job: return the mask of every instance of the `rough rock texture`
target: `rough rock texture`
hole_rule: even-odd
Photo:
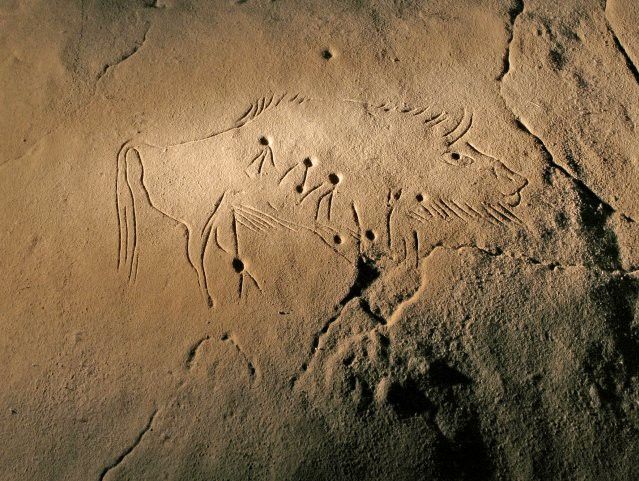
[[[633,0],[503,1],[332,1],[246,0],[240,1],[6,0],[0,4],[0,352],[4,375],[0,393],[0,480],[458,480],[639,480],[639,136],[639,8]]]

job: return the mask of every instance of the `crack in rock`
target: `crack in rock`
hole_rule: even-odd
[[[525,6],[523,0],[516,0],[508,12],[509,16],[507,29],[508,37],[506,47],[502,61],[503,63],[502,70],[496,78],[497,81],[501,81],[505,75],[510,71],[510,47],[514,37],[514,25],[518,17],[524,10]]]
[[[327,320],[319,331],[313,338],[311,352],[307,360],[300,367],[300,373],[306,372],[321,348],[322,341],[328,333],[331,326],[340,319],[345,307],[355,301],[357,301],[362,311],[373,319],[378,325],[371,332],[375,330],[380,326],[391,326],[397,323],[407,306],[416,303],[423,294],[426,288],[424,275],[420,276],[420,284],[407,298],[403,299],[394,307],[389,315],[385,316],[374,310],[367,299],[363,295],[366,290],[381,274],[371,261],[360,259],[357,276],[348,293],[340,302],[334,315]],[[514,252],[501,250],[498,246],[493,250],[471,244],[447,245],[439,242],[424,256],[420,260],[424,262],[439,249],[460,252],[467,249],[475,250],[493,258],[504,257],[533,266],[538,266],[553,271],[564,269],[585,269],[625,277],[632,277],[635,271],[627,271],[617,267],[613,268],[608,268],[583,264],[567,264],[556,261],[546,261]],[[555,166],[576,183],[589,190],[582,182],[572,177],[559,166]],[[291,387],[295,386],[299,378],[299,373],[291,378]],[[542,147],[545,153],[550,154],[542,143]],[[608,205],[601,201],[602,205]]]
[[[533,138],[548,164],[558,172],[574,184],[584,206],[582,210],[582,225],[585,230],[590,232],[593,237],[601,242],[593,247],[601,249],[597,257],[610,264],[612,269],[601,266],[602,270],[622,272],[622,267],[621,255],[616,232],[608,224],[608,219],[615,213],[620,215],[632,222],[635,221],[625,213],[620,212],[590,188],[587,184],[572,173],[564,166],[558,163],[539,135],[534,134],[522,118],[515,116],[515,122],[518,128]]]
[[[500,94],[506,106],[511,112],[515,118],[515,122],[518,128],[533,138],[535,142],[541,150],[548,163],[571,181],[590,199],[594,199],[602,205],[603,209],[608,211],[608,216],[614,213],[618,213],[631,222],[635,220],[627,214],[619,211],[611,206],[611,204],[604,200],[589,187],[584,181],[580,179],[567,168],[557,162],[541,138],[537,135],[533,133],[531,129],[520,116],[517,115],[504,96],[502,88],[500,86]],[[518,1],[510,11],[511,19],[510,35],[506,50],[504,65],[504,70],[497,79],[501,81],[505,75],[510,69],[510,47],[515,36],[515,23],[517,18],[524,10],[525,6],[523,1]],[[628,67],[639,84],[639,71],[630,58],[625,49],[617,37],[610,23],[606,16],[606,21],[608,28],[617,48],[626,60]]]
[[[131,49],[122,54],[114,63],[108,63],[104,65],[101,71],[97,74],[96,82],[100,80],[107,72],[109,70],[116,67],[123,62],[130,58],[137,53],[146,41],[148,33],[150,29],[150,24],[144,32],[143,37],[141,41],[133,45]]]
[[[442,244],[438,244],[435,248],[441,248],[452,251],[461,251],[465,249],[470,249],[479,251],[491,257],[506,257],[516,261],[523,262],[527,264],[546,268],[552,271],[559,269],[585,269],[591,271],[616,275],[631,276],[636,272],[619,268],[607,268],[585,264],[568,264],[555,261],[547,261],[524,255],[510,251],[504,251],[496,247],[494,251],[486,248],[470,244],[462,244],[455,246],[446,245]]]
[[[546,160],[550,166],[554,168],[571,181],[590,198],[603,206],[604,210],[608,211],[609,214],[616,213],[622,214],[632,222],[634,222],[634,220],[626,214],[620,213],[606,201],[597,194],[583,181],[570,172],[568,168],[558,163],[545,144],[542,139],[531,131],[530,127],[526,124],[522,118],[515,116],[515,122],[518,128],[533,138],[535,142],[541,150]]]
[[[362,256],[357,260],[355,278],[349,290],[342,300],[337,305],[335,314],[325,322],[320,330],[313,338],[310,356],[300,367],[300,372],[305,372],[314,358],[319,349],[322,339],[328,332],[330,326],[340,318],[344,309],[349,303],[355,299],[362,299],[362,293],[379,277],[380,273],[373,261]],[[291,379],[291,386],[294,387],[298,379],[297,375]],[[370,311],[367,301],[363,299],[363,304],[368,307],[368,311]],[[365,312],[367,307],[364,307]]]
[[[633,76],[636,82],[639,84],[639,70],[632,60],[609,22],[607,22],[607,28],[613,40],[614,44],[616,48],[622,55],[629,70]]]
[[[631,58],[623,44],[617,35],[608,16],[608,6],[607,1],[604,10],[604,14],[606,22],[607,29],[613,40],[615,46],[622,56],[629,70],[633,76],[636,82],[639,84],[639,70]]]
[[[421,276],[419,287],[407,298],[398,303],[393,310],[387,321],[387,325],[391,326],[397,323],[400,318],[407,307],[416,303],[420,299],[424,292],[426,288],[425,276]],[[435,250],[434,248],[429,255]]]
[[[98,479],[99,481],[103,481],[111,470],[115,469],[118,466],[132,453],[141,442],[148,431],[151,430],[152,424],[158,412],[156,408],[152,413],[144,427],[138,434],[130,446],[124,449],[118,457],[111,463],[106,466],[101,472]]]

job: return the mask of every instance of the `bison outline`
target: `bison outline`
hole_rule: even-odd
[[[207,305],[213,307],[214,303],[205,266],[205,255],[211,245],[227,254],[238,277],[240,295],[248,281],[262,291],[260,283],[246,266],[240,255],[239,229],[260,232],[276,229],[294,232],[305,230],[315,235],[338,255],[354,263],[378,234],[362,225],[362,205],[368,202],[371,190],[358,194],[358,185],[344,193],[345,180],[332,169],[320,171],[321,182],[312,178],[319,168],[309,156],[282,171],[277,167],[275,147],[266,135],[257,136],[257,152],[247,160],[230,168],[227,177],[229,184],[189,211],[174,206],[174,200],[158,185],[150,188],[143,158],[156,159],[156,166],[180,158],[192,151],[209,154],[219,148],[221,136],[233,143],[233,135],[271,113],[303,108],[325,102],[296,94],[285,94],[264,96],[252,103],[232,125],[200,138],[162,146],[131,140],[122,145],[117,155],[116,202],[118,229],[118,268],[131,284],[135,282],[139,263],[138,220],[139,203],[144,202],[184,229],[186,240],[186,257],[195,274],[199,288]],[[473,125],[473,114],[464,110],[458,118],[440,109],[383,103],[375,104],[354,100],[337,100],[341,105],[363,111],[368,116],[393,117],[435,133],[438,144],[434,161],[429,160],[421,180],[432,185],[454,185],[456,173],[474,169],[473,174],[494,184],[495,190],[481,202],[475,201],[481,190],[471,191],[458,198],[441,193],[430,195],[419,189],[411,194],[403,189],[388,188],[383,203],[385,224],[384,233],[388,250],[394,252],[402,242],[406,258],[408,238],[418,245],[418,230],[432,222],[456,221],[482,223],[492,226],[511,225],[520,228],[526,225],[512,210],[521,202],[521,192],[528,183],[526,178],[463,138]],[[297,172],[303,179],[285,192],[283,204],[288,214],[283,216],[268,196],[285,187]],[[241,202],[248,186],[266,191],[267,205],[261,208]],[[351,225],[344,227],[345,217],[335,219],[333,213],[339,191],[343,204],[342,213],[348,212]],[[410,231],[392,239],[398,223]],[[226,232],[231,245],[222,245],[220,231]],[[269,170],[275,175],[275,182],[264,182]],[[468,178],[477,183],[471,175],[460,175],[460,185]],[[222,175],[211,170],[208,175]]]

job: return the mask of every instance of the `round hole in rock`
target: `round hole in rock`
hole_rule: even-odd
[[[422,202],[424,199],[423,195],[420,193],[418,193],[415,198],[416,198],[417,202]]]
[[[368,229],[370,230],[366,230],[365,235],[366,238],[371,241],[375,240],[376,236],[374,232],[375,231]]]
[[[244,263],[238,258],[234,258],[232,261],[232,266],[235,272],[239,273],[243,271],[244,269]]]
[[[308,168],[312,167],[313,165],[313,163],[310,157],[306,157],[303,161],[304,166]]]
[[[334,243],[336,244],[340,244],[342,243],[342,239],[340,235],[336,234],[333,238]]]
[[[260,145],[266,146],[270,144],[269,143],[268,139],[264,136],[263,136],[259,138],[259,141]]]
[[[333,55],[330,50],[326,49],[322,51],[322,54],[321,54],[324,59],[327,60],[331,59]]]
[[[331,184],[336,185],[340,182],[340,179],[338,175],[334,173],[330,173],[332,174],[329,174],[328,179]]]

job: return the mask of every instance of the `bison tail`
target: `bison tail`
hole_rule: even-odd
[[[126,141],[120,149],[117,156],[116,189],[116,203],[118,231],[118,270],[127,276],[129,283],[132,283],[135,279],[135,273],[137,269],[138,256],[137,239],[137,229],[138,231],[135,199],[132,186],[131,172],[128,165],[127,155],[132,151],[136,150],[130,141]]]

